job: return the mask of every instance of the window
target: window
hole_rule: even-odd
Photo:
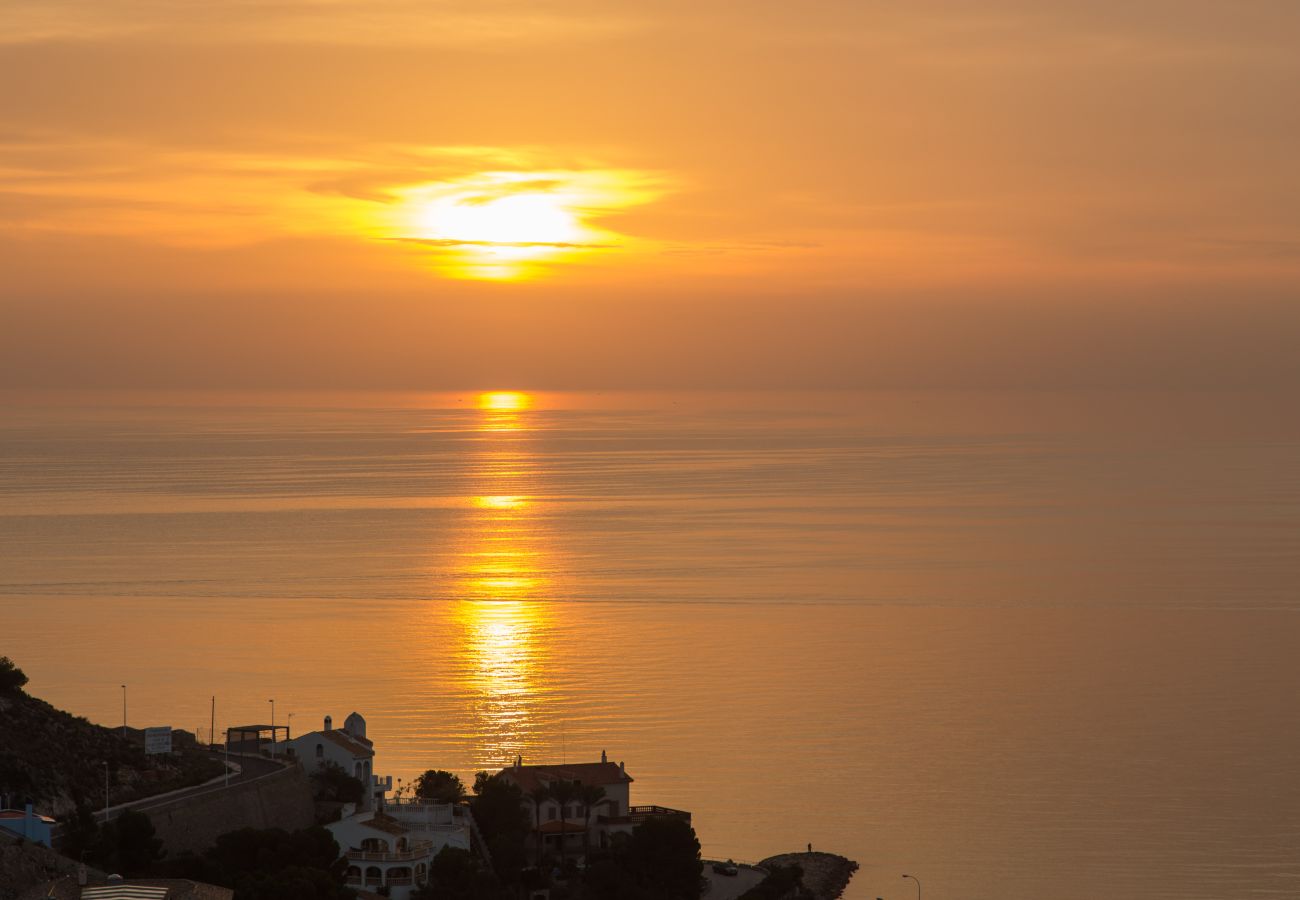
[[[315,757],[318,759],[322,759],[324,756],[324,749],[323,744],[318,743],[315,748]]]
[[[552,821],[556,819],[557,815],[556,811],[556,807],[548,803],[547,810],[548,821]]]

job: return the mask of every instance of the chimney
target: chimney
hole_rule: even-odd
[[[605,750],[602,750],[601,759],[602,764],[607,762],[607,755]]]
[[[332,716],[326,715],[324,718],[324,730],[328,731],[332,730]]]
[[[522,768],[522,755],[518,755],[515,764],[515,768],[518,769]]]
[[[625,765],[623,761],[620,761],[619,764],[620,772],[625,775]]]

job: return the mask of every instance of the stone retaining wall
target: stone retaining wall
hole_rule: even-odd
[[[291,831],[309,827],[315,823],[314,809],[310,784],[301,767],[295,765],[250,781],[242,782],[140,810],[149,817],[169,857],[188,852],[199,854],[214,844],[219,835],[245,827],[262,828],[280,828]]]

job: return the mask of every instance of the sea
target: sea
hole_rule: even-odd
[[[633,778],[632,802],[690,811],[706,857],[751,861],[812,846],[861,863],[847,898],[913,898],[918,877],[927,899],[1300,898],[1300,425],[1292,398],[1256,392],[530,392],[505,386],[496,391],[377,393],[73,392],[0,395],[0,648],[30,675],[29,692],[103,725],[170,726],[209,735],[234,725],[278,723],[299,734],[358,711],[396,788],[430,767],[472,774],[523,762],[622,761]]]

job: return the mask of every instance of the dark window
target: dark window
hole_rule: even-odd
[[[315,755],[317,759],[323,758],[324,754],[324,750],[323,745],[318,743],[315,749]]]

